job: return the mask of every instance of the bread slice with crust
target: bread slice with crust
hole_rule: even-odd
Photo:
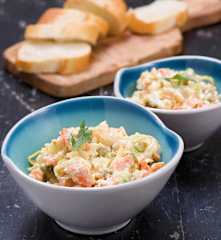
[[[71,74],[78,73],[83,70],[89,65],[91,53],[91,45],[84,43],[65,43],[43,42],[31,42],[25,41],[19,49],[17,54],[16,65],[19,70],[23,72],[32,73],[48,73]]]
[[[92,13],[106,20],[109,24],[110,30],[109,29],[110,35],[117,35],[121,33],[125,30],[128,25],[129,19],[127,12],[128,9],[126,4],[124,0],[66,0],[65,4],[64,5],[65,8],[73,8]]]
[[[93,45],[97,43],[98,39],[106,36],[108,32],[109,28],[108,23],[103,19],[92,14],[77,10],[72,9],[52,8],[44,13],[39,20],[37,24],[30,25],[26,28],[25,35],[25,40],[52,40],[61,42],[70,41],[80,41],[87,42]]]
[[[129,27],[131,31],[136,33],[143,34],[156,34],[164,32],[175,27],[180,27],[184,26],[188,18],[188,10],[186,2],[175,0],[165,0],[163,1],[156,1],[148,5],[136,8],[130,11],[130,20]]]

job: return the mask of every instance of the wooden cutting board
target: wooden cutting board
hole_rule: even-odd
[[[5,50],[4,54],[5,64],[6,68],[12,73],[20,78],[27,83],[50,95],[62,98],[76,96],[113,82],[115,73],[121,68],[134,65],[156,59],[179,54],[182,50],[182,34],[177,28],[166,33],[155,36],[140,36],[127,33],[121,38],[104,43],[95,49],[93,56],[92,62],[88,69],[80,74],[65,76],[54,74],[47,75],[45,74],[30,74],[18,72],[15,66],[16,53],[21,43],[19,43]],[[196,27],[207,25],[221,21],[221,0],[184,0],[188,3],[189,9],[189,21],[183,30],[189,30]]]
[[[18,72],[15,66],[16,53],[21,43],[15,45],[11,47],[4,52],[4,56],[7,69],[15,75],[20,76],[22,80],[35,87],[51,95],[58,97],[69,97],[79,95],[89,91],[108,84],[112,82],[116,73],[120,68],[137,64],[158,58],[170,56],[180,53],[182,49],[182,36],[179,30],[176,29],[164,34],[157,36],[141,36],[133,35],[128,33],[122,38],[102,44],[94,51],[91,63],[87,70],[75,75],[66,75],[48,74],[50,75],[42,74],[30,74]]]

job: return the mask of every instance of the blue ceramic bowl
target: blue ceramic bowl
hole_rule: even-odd
[[[115,95],[122,98],[127,98],[132,95],[136,88],[136,82],[140,76],[143,71],[150,70],[154,67],[157,68],[171,68],[177,70],[183,70],[188,68],[192,68],[200,74],[213,76],[216,81],[216,86],[221,94],[221,61],[213,58],[200,56],[177,56],[179,57],[174,57],[162,59],[163,60],[158,60],[137,66],[128,68],[124,68],[119,71],[115,79],[114,90]],[[184,110],[179,110],[182,111]]]
[[[53,104],[36,111],[19,121],[9,132],[4,141],[2,148],[2,157],[11,174],[22,188],[37,206],[54,219],[63,227],[74,232],[90,234],[98,234],[110,232],[125,226],[129,219],[135,215],[154,199],[166,183],[168,179],[175,169],[180,159],[183,152],[183,143],[181,138],[177,134],[166,128],[162,122],[151,112],[129,101],[119,99],[111,97],[85,97],[68,100]],[[27,159],[28,155],[42,147],[45,143],[58,136],[58,132],[65,127],[78,126],[82,120],[85,120],[88,126],[96,125],[105,119],[111,126],[116,127],[124,126],[129,134],[139,132],[153,135],[159,140],[162,150],[162,161],[166,161],[167,165],[155,173],[141,180],[111,187],[99,188],[73,188],[61,187],[36,181],[27,175],[28,164]]]
[[[169,128],[173,130],[183,137],[185,145],[185,150],[190,151],[195,149],[202,145],[221,125],[220,119],[221,115],[221,104],[216,104],[205,108],[189,110],[169,110],[157,109],[146,107],[150,110],[157,114]],[[136,82],[143,71],[152,69],[153,67],[158,68],[171,68],[177,70],[184,70],[188,68],[193,68],[197,73],[212,76],[215,80],[216,86],[220,94],[221,92],[221,61],[217,59],[200,56],[180,56],[176,57],[167,58],[151,62],[141,65],[129,68],[125,68],[119,71],[116,76],[114,86],[114,92],[116,97],[123,98],[127,98],[132,95],[136,88]]]

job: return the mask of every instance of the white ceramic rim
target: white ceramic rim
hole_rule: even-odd
[[[149,65],[151,64],[155,64],[159,62],[164,62],[170,60],[189,59],[197,59],[206,60],[212,62],[217,63],[221,65],[221,60],[215,58],[203,56],[195,55],[186,55],[182,56],[179,56],[171,57],[160,59],[131,67],[125,68],[123,68],[117,72],[114,82],[114,95],[117,97],[122,99],[126,99],[127,98],[123,97],[119,89],[121,78],[122,73],[126,70],[132,70],[140,67],[144,67]],[[148,107],[144,107],[147,109],[154,112],[154,113],[158,113],[170,115],[175,115],[175,114],[179,115],[186,114],[195,114],[217,109],[221,107],[221,103],[217,103],[219,104],[214,104],[210,106],[197,109],[169,110],[163,109],[159,109]],[[130,100],[128,101],[130,101],[134,101]]]
[[[165,173],[169,171],[178,164],[183,154],[184,150],[184,143],[182,139],[178,134],[166,127],[164,123],[153,113],[145,108],[137,104],[127,100],[108,96],[90,96],[88,97],[79,97],[61,101],[53,104],[48,105],[33,112],[24,117],[15,124],[10,130],[7,134],[2,144],[1,153],[4,162],[14,171],[27,181],[29,181],[36,185],[48,188],[59,191],[77,191],[84,192],[82,191],[90,192],[113,191],[113,190],[128,189],[133,188],[140,184],[143,184],[151,179],[154,180],[161,176]],[[122,184],[112,186],[102,187],[85,188],[79,187],[72,187],[58,186],[38,181],[32,178],[26,174],[16,166],[10,158],[6,155],[5,150],[6,144],[16,128],[23,122],[27,119],[45,110],[49,107],[57,106],[58,105],[75,100],[93,99],[97,99],[101,98],[102,99],[110,99],[128,103],[133,105],[137,108],[147,111],[161,127],[170,133],[176,136],[178,140],[179,147],[176,153],[172,159],[162,168],[148,176],[142,179],[137,180]]]

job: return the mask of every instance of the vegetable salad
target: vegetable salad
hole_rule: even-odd
[[[117,128],[112,128],[104,121],[97,126],[88,128],[83,121],[79,127],[64,128],[60,132],[58,138],[45,145],[41,150],[28,157],[30,165],[29,171],[29,175],[37,180],[57,185],[71,187],[96,187],[109,186],[128,182],[143,178],[163,167],[166,164],[160,160],[160,146],[158,141],[153,136],[137,133],[132,135],[128,135],[123,127]]]
[[[167,68],[152,68],[152,70],[143,72],[137,82],[136,89],[131,98],[131,99],[140,104],[146,106],[154,108],[165,109],[196,109],[208,106],[212,104],[216,104],[220,102],[220,97],[218,94],[213,78],[209,76],[201,75],[197,74],[193,69],[187,69],[183,71],[177,71]]]

